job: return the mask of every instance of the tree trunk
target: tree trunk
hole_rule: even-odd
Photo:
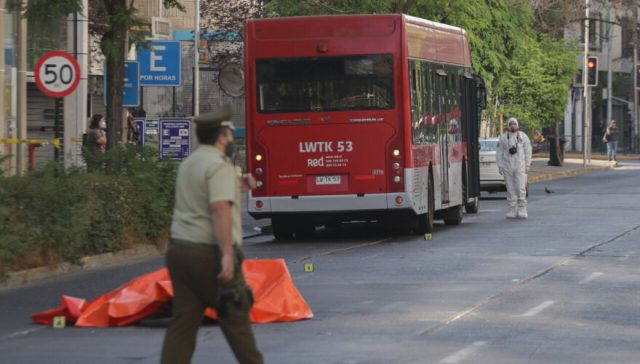
[[[114,146],[120,143],[124,143],[126,135],[124,132],[123,111],[124,71],[124,64],[127,48],[127,39],[128,33],[126,27],[114,27],[104,35],[102,40],[103,44],[103,51],[106,56],[106,69],[107,95],[106,121],[108,129],[107,136],[107,148],[110,149]],[[127,8],[126,0],[112,0],[107,9],[108,13],[112,16],[116,14],[118,6],[122,9]],[[104,49],[107,47],[111,48],[108,50]]]

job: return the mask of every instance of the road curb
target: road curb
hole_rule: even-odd
[[[148,257],[161,257],[162,253],[155,245],[140,245],[133,248],[111,253],[107,253],[81,258],[79,264],[74,264],[65,262],[49,266],[35,268],[14,272],[8,273],[8,278],[0,283],[0,290],[15,288],[31,283],[61,276],[70,273],[85,271],[121,264]]]
[[[590,166],[592,167],[578,168],[569,170],[561,172],[548,173],[535,176],[529,176],[527,181],[531,184],[539,183],[545,181],[558,179],[570,177],[578,175],[600,171],[608,170],[614,168],[611,166],[596,166],[598,167]]]
[[[125,263],[149,257],[161,257],[164,253],[164,249],[159,248],[154,245],[140,245],[133,248],[110,253],[106,253],[92,256],[84,257],[80,259],[79,264],[74,264],[65,262],[49,266],[34,268],[8,273],[8,278],[5,280],[0,280],[0,290],[15,288],[31,283],[61,276],[70,273],[92,270]],[[255,232],[255,234],[244,236],[243,239],[259,236],[263,234]]]

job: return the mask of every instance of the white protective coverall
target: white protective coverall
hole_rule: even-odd
[[[529,137],[524,133],[518,130],[518,124],[516,118],[510,118],[509,121],[510,130],[504,133],[499,139],[496,154],[496,162],[500,172],[504,177],[508,195],[509,210],[507,214],[507,218],[528,218],[526,197],[527,175],[531,163],[532,153],[532,149]],[[511,154],[509,150],[515,146],[517,150],[516,154]]]

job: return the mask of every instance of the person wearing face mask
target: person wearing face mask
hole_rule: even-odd
[[[509,211],[508,209],[507,218],[528,218],[526,195],[527,175],[530,168],[532,156],[532,149],[529,137],[523,132],[519,130],[518,122],[516,118],[512,117],[508,121],[508,130],[499,139],[496,154],[496,161],[500,174],[504,177],[508,195]]]
[[[102,164],[102,158],[106,150],[107,138],[104,130],[106,127],[106,123],[103,116],[99,114],[96,114],[91,117],[87,133],[83,137],[83,155],[89,171],[94,170]]]
[[[231,117],[231,109],[228,104],[213,112],[204,114],[193,119],[200,146],[179,165],[176,182],[175,203],[171,227],[171,240],[166,257],[166,264],[169,271],[174,293],[172,304],[172,319],[164,339],[161,363],[190,363],[196,344],[197,333],[206,308],[213,308],[217,311],[219,324],[238,362],[244,364],[263,363],[263,357],[257,346],[249,319],[249,311],[253,302],[252,292],[245,282],[241,268],[243,256],[240,246],[242,240],[240,207],[242,190],[255,189],[255,179],[249,175],[242,177],[229,158],[233,152],[233,124],[228,121]]]

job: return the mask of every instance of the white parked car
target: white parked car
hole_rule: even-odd
[[[479,139],[480,149],[479,153],[480,165],[480,189],[483,191],[488,191],[492,192],[499,191],[506,191],[506,187],[503,176],[500,175],[496,162],[496,153],[498,138]]]

